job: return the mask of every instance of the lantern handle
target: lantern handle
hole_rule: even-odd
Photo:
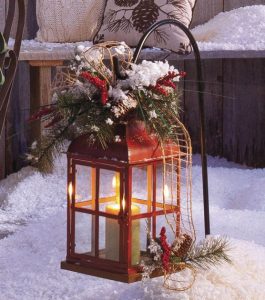
[[[204,99],[203,93],[204,87],[202,72],[202,66],[200,54],[198,46],[195,39],[189,29],[179,21],[171,19],[166,19],[157,22],[150,26],[141,38],[138,44],[134,53],[132,62],[137,63],[138,58],[144,44],[147,39],[153,31],[159,27],[167,24],[171,24],[176,26],[182,30],[186,35],[188,37],[193,49],[195,57],[196,65],[197,84],[199,100],[200,130],[201,157],[202,169],[203,191],[204,211],[204,215],[205,235],[210,235],[210,226],[209,203],[208,181],[207,162],[206,152],[205,129],[205,122]]]

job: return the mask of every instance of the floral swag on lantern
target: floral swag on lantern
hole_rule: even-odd
[[[196,237],[192,218],[191,183],[191,142],[188,132],[179,120],[179,101],[181,93],[178,86],[178,81],[186,74],[165,62],[159,61],[155,62],[143,61],[139,64],[132,63],[132,54],[130,49],[125,43],[107,42],[88,48],[77,46],[75,59],[70,66],[57,71],[52,92],[52,104],[42,108],[31,117],[29,121],[41,120],[43,131],[43,135],[40,140],[33,143],[27,158],[42,171],[46,172],[51,170],[55,156],[64,150],[66,140],[72,140],[84,134],[91,144],[106,149],[109,143],[121,143],[123,138],[118,129],[123,126],[136,126],[137,122],[143,125],[145,132],[150,136],[155,135],[165,153],[171,153],[170,159],[164,158],[162,174],[164,183],[170,181],[169,190],[165,191],[165,185],[163,185],[163,203],[167,228],[171,229],[174,235],[174,240],[170,245],[167,240],[166,228],[162,227],[159,237],[153,238],[146,225],[149,242],[148,251],[140,265],[143,280],[148,279],[156,269],[164,273],[164,287],[175,290],[182,290],[190,288],[195,278],[196,268],[207,268],[211,265],[215,265],[223,261],[231,262],[226,253],[228,249],[228,240],[221,238],[208,238],[200,244],[195,245]],[[165,203],[178,206],[178,210],[172,220],[166,216]],[[183,185],[181,202],[176,203],[175,195],[180,189],[181,184]],[[183,182],[180,183],[180,169],[184,175]],[[182,271],[187,272],[183,278]],[[170,143],[174,147],[168,148]]]

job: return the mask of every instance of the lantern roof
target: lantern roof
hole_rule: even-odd
[[[94,159],[98,160],[100,159],[111,160],[129,164],[141,163],[147,161],[162,160],[163,154],[162,148],[155,134],[148,134],[143,124],[139,122],[137,123],[134,122],[134,124],[129,126],[122,126],[117,130],[116,141],[110,142],[105,150],[100,144],[91,144],[91,143],[87,135],[83,135],[74,140],[70,145],[68,149],[68,155],[73,155],[82,157],[84,159]],[[169,156],[173,152],[172,145],[168,143],[164,145],[164,152],[165,156]],[[173,146],[174,150],[176,154],[176,146]]]

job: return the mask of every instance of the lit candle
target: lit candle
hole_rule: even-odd
[[[119,260],[119,238],[120,228],[118,220],[107,218],[106,221],[106,258],[117,261]],[[135,219],[132,223],[131,234],[132,239],[131,241],[132,245],[131,252],[131,259],[132,265],[138,264],[140,261],[140,221]],[[106,207],[106,212],[114,215],[118,215],[120,210],[120,204],[111,204]],[[139,214],[140,212],[140,207],[134,204],[130,206],[132,215]]]
[[[106,258],[109,259],[119,261],[119,248],[120,228],[118,220],[107,218],[106,221]],[[132,239],[131,244],[132,242],[131,255],[131,261],[132,265],[138,264],[140,259],[140,220],[136,220],[132,222],[131,235]],[[116,203],[106,206],[106,212],[114,215],[118,215],[120,211],[119,196],[119,191],[120,187],[119,182],[119,175],[113,176],[112,185],[116,192]],[[131,215],[140,214],[140,207],[133,204],[131,207]],[[125,210],[125,199],[122,199],[122,206]]]

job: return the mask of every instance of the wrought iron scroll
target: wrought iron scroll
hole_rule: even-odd
[[[199,100],[200,127],[200,133],[201,155],[202,169],[203,189],[204,211],[205,236],[210,234],[210,223],[209,204],[208,181],[207,161],[206,152],[205,126],[204,98],[203,96],[204,88],[202,72],[202,66],[200,54],[197,44],[193,36],[188,28],[177,20],[169,19],[165,19],[167,20],[162,20],[150,26],[141,38],[135,50],[133,58],[133,62],[136,63],[139,57],[139,55],[145,42],[152,32],[158,28],[164,25],[169,24],[179,27],[188,37],[193,49],[195,57],[197,73],[197,84]]]
[[[14,20],[16,1],[18,5],[18,20],[16,28],[16,32],[14,46],[12,50],[3,51],[3,53],[0,53],[0,69],[4,71],[5,75],[5,81],[1,87],[0,85],[0,138],[2,135],[6,117],[9,104],[10,95],[16,71],[20,49],[24,26],[25,20],[25,9],[24,0],[9,0],[9,6],[5,26],[3,34],[4,39],[8,45],[8,43],[12,26]]]

